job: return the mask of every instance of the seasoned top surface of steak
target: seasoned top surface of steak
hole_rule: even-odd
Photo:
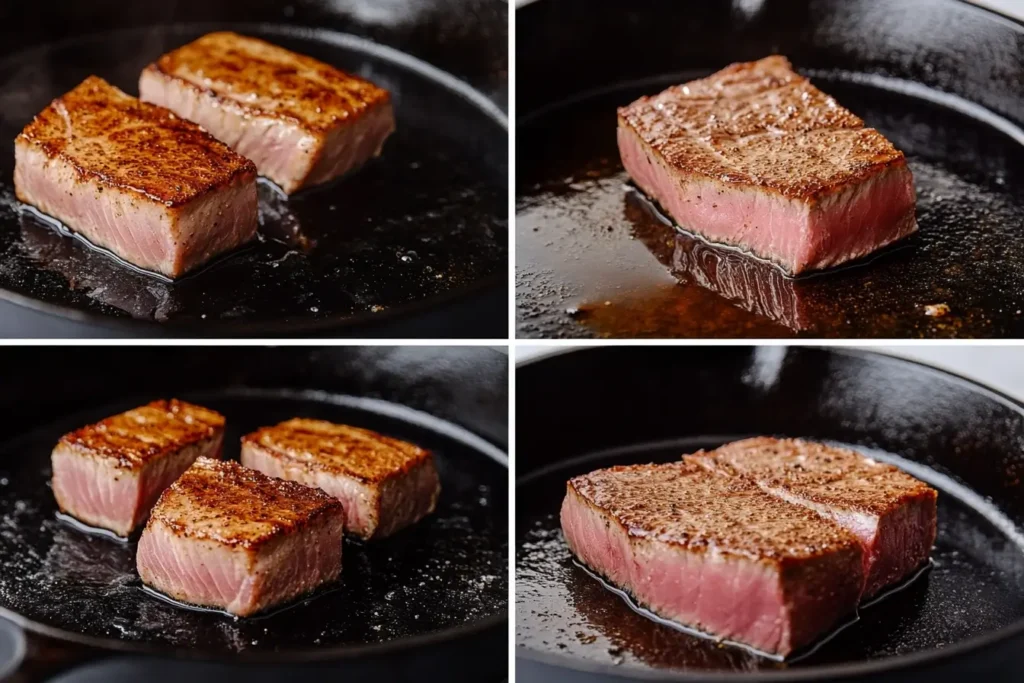
[[[713,472],[691,461],[656,465],[619,466],[596,471],[570,480],[569,485],[576,493],[614,519],[633,537],[674,544],[692,552],[709,552],[761,561],[770,560],[778,561],[805,559],[838,549],[859,548],[856,539],[846,531],[809,510],[774,499],[748,480]]]
[[[379,434],[369,430],[317,420],[296,418],[271,427],[266,427],[243,437],[243,441],[272,451],[279,455],[313,468],[353,477],[367,483],[377,483],[405,473],[432,456],[429,452],[413,444]]]
[[[777,439],[769,437],[758,437],[728,444],[714,451],[697,453],[694,457],[709,457],[741,474],[748,474],[770,487],[780,489],[814,503],[880,515],[892,510],[908,500],[936,496],[935,490],[894,466],[876,461],[852,450],[796,439]]]
[[[808,199],[865,178],[888,165],[905,163],[903,154],[876,130],[864,127],[864,122],[797,73],[783,56],[771,56],[755,62],[734,64],[706,78],[669,88],[656,96],[644,97],[619,110],[620,123],[628,126],[674,168],[725,182],[769,188],[794,199]]]
[[[161,57],[153,67],[170,76],[181,78],[224,100],[246,109],[253,115],[292,121],[315,133],[333,129],[342,121],[356,118],[372,107],[390,99],[389,93],[373,84],[310,57],[298,54],[258,39],[229,32],[219,32],[206,35]]]
[[[243,466],[235,461],[223,461],[200,457],[180,478],[163,493],[153,510],[148,524],[161,523],[180,536],[210,541],[234,547],[254,549],[277,536],[299,530],[324,514],[343,514],[342,503],[320,490],[289,481],[273,478]]]
[[[19,140],[39,145],[48,158],[61,158],[72,165],[82,177],[91,177],[109,187],[130,190],[170,206],[181,205],[228,183],[238,174],[256,175],[256,168],[252,162],[239,155],[195,124],[179,117],[164,108],[143,102],[130,96],[98,77],[90,76],[75,88],[52,102],[18,136]]]
[[[225,426],[225,418],[217,412],[179,400],[159,400],[108,418],[65,435],[61,439],[61,444],[92,455],[115,460],[118,467],[125,469],[137,469],[143,467],[147,462],[212,437]]]

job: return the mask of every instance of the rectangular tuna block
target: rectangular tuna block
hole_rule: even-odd
[[[14,183],[17,197],[132,264],[174,278],[200,266],[216,256],[252,240],[257,229],[256,167],[194,124],[162,108],[143,103],[93,75],[45,108],[16,138]]]
[[[323,492],[291,482],[274,479],[234,462],[201,458],[160,496],[140,540],[137,553],[137,570],[145,584],[177,600],[201,606],[219,608],[239,616],[249,616],[287,602],[337,578],[341,568],[344,514],[341,504]]]
[[[125,537],[144,522],[160,494],[199,457],[220,457],[225,423],[224,417],[213,411],[178,400],[160,400],[106,419],[63,436],[52,453],[52,489],[60,510],[90,525],[110,530]]]
[[[364,538],[377,538],[387,536],[418,521],[434,510],[440,491],[440,483],[431,453],[412,444],[367,430],[318,420],[293,419],[272,427],[266,427],[243,437],[241,459],[244,464],[267,474],[322,489],[342,502],[346,512],[346,532]]]
[[[336,178],[380,154],[384,141],[394,131],[394,117],[389,93],[373,84],[314,59],[260,40],[228,32],[210,33],[159,58],[142,72],[139,87],[141,99],[167,107],[183,117],[198,123],[241,154],[255,162],[260,174],[276,182],[287,194]]]
[[[732,65],[707,78],[676,86],[652,97],[643,97],[618,111],[618,143],[622,162],[635,183],[681,226],[714,242],[732,245],[775,263],[791,275],[827,268],[862,257],[916,231],[914,181],[903,154],[884,137],[793,70],[786,58],[774,56],[755,62]]]
[[[700,453],[688,457],[719,469],[746,477],[777,498],[810,509],[845,528],[859,540],[864,550],[865,597],[871,597],[887,586],[898,582],[927,562],[936,537],[937,523],[937,491],[893,466],[873,460],[851,450],[801,440],[760,437],[731,443],[713,451]]]
[[[600,470],[569,480],[561,512],[561,524],[568,546],[580,561],[631,595],[640,604],[663,617],[724,639],[746,644],[762,651],[784,656],[814,641],[855,610],[863,582],[862,550],[856,539],[840,526],[800,506],[791,505],[769,495],[745,478],[725,475],[690,461],[669,464],[616,467]]]

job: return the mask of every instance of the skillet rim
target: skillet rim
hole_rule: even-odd
[[[795,669],[749,673],[694,672],[650,669],[609,665],[536,649],[516,644],[516,659],[587,674],[596,674],[617,680],[633,679],[667,681],[710,681],[726,683],[774,683],[818,681],[832,679],[844,680],[903,671],[919,666],[935,666],[954,657],[980,653],[986,649],[1006,644],[1014,638],[1024,636],[1024,616],[1014,622],[999,629],[974,636],[940,648],[933,648],[907,654],[854,663],[834,664]],[[912,366],[916,372],[933,373],[971,392],[1001,404],[1024,417],[1024,402],[981,381],[970,379],[957,372],[929,364],[925,362],[867,348],[852,346],[823,346],[788,344],[731,344],[726,347],[703,344],[672,347],[627,345],[605,346],[595,345],[561,347],[554,353],[529,359],[517,364],[516,370],[572,353],[617,348],[684,348],[689,347],[722,349],[755,348],[773,346],[813,353]],[[1016,348],[1024,354],[1024,347],[1006,347]]]
[[[482,294],[497,292],[508,283],[508,272],[512,265],[511,250],[506,259],[506,268],[477,279],[464,286],[387,308],[378,313],[363,311],[350,315],[337,315],[321,318],[306,318],[290,315],[265,322],[241,321],[219,321],[170,324],[124,316],[114,316],[39,299],[31,295],[0,287],[0,301],[65,322],[91,325],[99,328],[146,337],[188,338],[291,337],[312,334],[347,334],[359,331],[371,333],[381,325],[406,320]],[[46,47],[52,48],[83,40],[153,29],[181,30],[190,29],[201,31],[231,28],[242,31],[258,30],[285,36],[307,35],[337,37],[369,45],[380,52],[377,56],[428,80],[436,87],[444,87],[463,99],[500,128],[508,141],[510,126],[508,107],[464,79],[417,56],[362,35],[321,26],[267,22],[223,21],[174,22],[168,21],[103,31],[92,31],[62,38],[43,45],[26,46],[1,56],[11,58]],[[497,217],[506,222],[505,232],[510,236],[509,215]],[[509,164],[506,158],[506,184],[510,181]],[[508,89],[508,77],[503,78]]]
[[[144,642],[93,636],[46,625],[24,617],[19,613],[0,605],[0,618],[7,620],[24,634],[36,634],[62,642],[95,648],[97,658],[120,654],[146,655],[158,658],[238,665],[266,664],[277,665],[334,662],[398,655],[408,656],[429,646],[455,642],[508,630],[510,607],[500,613],[438,631],[369,644],[324,646],[303,650],[221,653],[178,647],[163,647]],[[479,456],[503,469],[510,476],[510,461],[507,444],[496,444],[489,438],[451,420],[417,408],[411,408],[395,401],[360,397],[338,391],[281,387],[224,387],[219,389],[209,388],[180,393],[195,396],[226,396],[247,399],[281,398],[292,401],[303,400],[346,405],[432,431],[443,439],[456,441]],[[358,399],[371,405],[348,405],[345,399]],[[444,424],[444,432],[430,426],[431,422]],[[38,425],[29,430],[39,430]]]

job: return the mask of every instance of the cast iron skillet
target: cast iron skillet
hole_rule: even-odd
[[[1024,25],[958,0],[726,0],[696,3],[650,0],[596,3],[585,0],[538,0],[517,11],[517,269],[518,335],[528,337],[612,336],[617,337],[1021,337],[1024,332],[1024,195]],[[732,251],[710,247],[677,230],[627,182],[615,144],[616,108],[672,84],[706,75],[730,63],[755,59],[774,53],[786,55],[820,87],[877,128],[906,153],[917,184],[920,233],[876,257],[835,272],[793,281],[772,267]],[[928,316],[935,304],[947,304],[949,315]]]
[[[0,336],[186,335],[191,336],[370,335],[505,337],[507,326],[507,123],[506,118],[507,6],[499,0],[343,0],[259,1],[189,0],[168,3],[68,2],[6,3],[0,14],[3,25],[18,27],[0,49],[0,298]],[[162,53],[219,28],[255,35],[370,78],[393,93],[398,127],[379,159],[342,180],[285,199],[269,185],[260,183],[260,241],[174,284],[132,271],[23,211],[13,196],[13,139],[40,109],[92,73],[136,95],[139,70]]]
[[[5,392],[0,447],[0,614],[31,633],[91,647],[106,680],[140,680],[142,671],[149,680],[213,679],[247,670],[271,680],[285,673],[322,678],[325,672],[403,680],[424,675],[446,680],[495,680],[506,675],[508,585],[506,416],[507,357],[486,349],[152,349],[9,349],[1,363],[11,393]],[[437,511],[418,525],[379,543],[345,542],[341,583],[287,609],[263,617],[236,620],[227,615],[182,609],[144,593],[134,568],[135,545],[84,534],[57,519],[48,479],[50,449],[62,432],[154,397],[176,395],[221,410],[228,418],[225,457],[237,458],[239,436],[255,428],[300,414],[361,425],[416,442],[435,452],[443,488]],[[179,663],[142,658],[132,672],[124,656],[142,654]],[[133,368],[136,376],[117,377],[118,367]]]
[[[517,671],[520,681],[606,681],[636,679],[734,681],[907,681],[1018,680],[1024,643],[1024,447],[1024,405],[964,379],[915,363],[860,351],[775,347],[635,347],[585,350],[551,357],[520,366],[517,373],[516,597]],[[785,665],[676,631],[639,615],[573,563],[559,531],[558,512],[568,478],[606,465],[676,460],[686,452],[764,433],[847,443],[904,467],[939,490],[939,531],[931,570],[904,590],[861,612],[859,620],[802,661]]]

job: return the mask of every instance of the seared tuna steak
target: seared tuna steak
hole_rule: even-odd
[[[837,265],[867,255],[916,231],[914,181],[903,154],[879,133],[794,71],[786,58],[775,56],[750,63],[735,64],[709,77],[670,88],[652,97],[643,97],[618,111],[618,142],[623,165],[640,188],[662,206],[680,226],[717,242],[736,246],[774,263],[793,275]]]
[[[745,476],[778,499],[808,508],[844,527],[860,541],[864,549],[865,577],[864,597],[873,596],[886,586],[898,582],[927,561],[936,536],[937,524],[936,511],[937,491],[893,466],[873,460],[851,450],[800,440],[784,440],[762,437],[731,443],[716,450],[687,457],[720,469]]]
[[[862,550],[857,540],[843,528],[807,509],[776,499],[745,478],[716,472],[693,462],[615,467],[570,479],[561,512],[561,524],[568,545],[580,561],[629,593],[642,605],[661,616],[719,637],[783,656],[810,643],[855,610],[863,583]]]
[[[94,75],[44,109],[16,138],[14,183],[18,199],[59,220],[69,228],[134,265],[174,278],[255,237],[257,226],[256,168],[251,163],[195,125],[160,107],[138,101]]]
[[[144,521],[160,494],[200,456],[219,457],[225,424],[224,418],[216,412],[177,400],[160,400],[106,419],[63,436],[52,453],[52,488],[60,510],[92,526],[108,529],[121,536],[127,536]]]
[[[389,93],[371,83],[316,60],[256,39],[228,32],[209,34],[158,59],[141,73],[139,88],[141,99],[165,106],[183,117],[196,122],[255,163],[260,174],[274,180],[287,194],[338,177],[380,153],[385,140],[395,128]]]
[[[368,430],[316,420],[293,419],[275,426],[263,428],[242,438],[242,463],[267,474],[322,489],[342,502],[346,512],[346,532],[364,538],[377,538],[389,535],[416,522],[434,510],[440,490],[439,480],[431,453],[412,444]]]
[[[339,502],[320,491],[266,476],[234,462],[201,458],[160,496],[138,544],[137,567],[143,583],[177,600],[201,606],[219,608],[239,616],[248,616],[289,601],[339,576],[341,565],[344,513]]]

